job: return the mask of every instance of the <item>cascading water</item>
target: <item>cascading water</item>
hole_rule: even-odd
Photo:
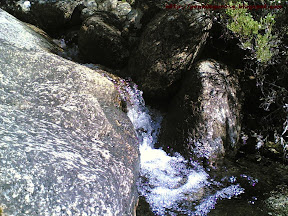
[[[160,113],[145,106],[145,103],[141,92],[135,84],[130,83],[130,85],[126,85],[125,90],[129,95],[128,111],[128,115],[134,126],[140,141],[141,166],[140,173],[141,177],[138,184],[138,190],[140,195],[146,198],[153,212],[158,215],[179,215],[179,213],[186,215],[207,215],[211,209],[215,207],[217,200],[222,199],[229,199],[244,192],[240,185],[235,183],[235,177],[229,177],[230,185],[225,187],[223,183],[214,181],[209,176],[201,166],[195,162],[188,162],[179,154],[175,153],[175,156],[168,156],[164,150],[154,148],[154,144],[157,140],[157,136],[159,131],[162,118]],[[213,186],[217,188],[218,191],[213,190]]]
[[[257,164],[247,158],[240,159],[236,164],[229,162],[228,166],[216,174],[217,181],[213,179],[212,173],[205,169],[195,162],[187,162],[181,155],[176,153],[172,156],[167,155],[163,150],[154,148],[160,128],[162,117],[160,113],[145,106],[141,91],[137,90],[137,86],[131,82],[119,79],[115,77],[111,78],[108,74],[103,73],[104,76],[111,80],[119,90],[122,95],[123,100],[127,102],[128,116],[133,124],[138,136],[140,143],[141,162],[140,179],[138,183],[138,187],[139,195],[145,198],[154,214],[152,215],[195,215],[200,216],[209,214],[214,216],[231,215],[251,215],[255,216],[270,215],[282,215],[280,214],[274,214],[274,210],[269,207],[280,206],[279,201],[275,202],[274,195],[266,201],[267,195],[271,190],[275,190],[275,186],[283,183],[283,179],[278,177],[286,173],[285,168],[271,162],[270,168],[263,167],[263,163],[267,167],[267,160],[263,159],[262,166],[260,164],[262,159],[257,156]],[[65,52],[60,55],[66,58],[78,61],[78,46],[66,47],[62,40],[57,42],[63,46]],[[87,67],[98,70],[100,66],[93,64],[83,64]],[[146,215],[147,209],[145,213],[140,212],[139,216]],[[235,204],[240,208],[237,212]],[[268,169],[270,174],[266,175]],[[243,138],[244,144],[246,138]],[[249,175],[258,177],[254,178]],[[275,200],[279,200],[277,196]]]
[[[202,166],[195,162],[189,162],[182,157],[179,153],[175,153],[174,156],[168,156],[166,152],[161,149],[155,149],[154,145],[157,141],[157,137],[161,126],[162,116],[160,112],[146,107],[141,92],[133,82],[120,79],[115,80],[105,73],[102,75],[113,81],[121,94],[123,100],[127,102],[128,115],[137,133],[140,144],[140,167],[140,178],[138,184],[138,191],[140,196],[144,197],[149,204],[151,209],[155,215],[207,215],[215,206],[218,200],[226,199],[230,199],[244,193],[244,189],[240,185],[236,183],[237,178],[233,176],[224,178],[219,182],[212,179]],[[75,58],[78,52],[77,48],[72,47],[61,54],[68,59]],[[99,69],[99,66],[94,64],[83,64],[92,69]],[[66,45],[61,39],[58,43],[65,49]],[[246,181],[254,180],[248,175]]]

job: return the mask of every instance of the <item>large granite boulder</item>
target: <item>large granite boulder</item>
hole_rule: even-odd
[[[207,161],[211,165],[225,155],[225,151],[236,150],[241,128],[240,121],[240,114],[241,104],[239,99],[240,91],[236,72],[213,60],[205,60],[196,64],[195,68],[189,72],[180,91],[172,101],[167,115],[164,119],[159,139],[159,145],[169,152],[178,152],[182,153],[187,157],[191,157],[203,162]]]
[[[102,71],[96,71],[62,58],[45,50],[48,43],[39,36],[38,40],[31,38],[28,31],[20,23],[5,12],[0,9],[0,21],[7,19],[12,27],[20,26],[16,28],[15,33],[20,29],[29,36],[16,38],[10,34],[13,29],[1,24],[0,29],[0,174],[0,202],[3,213],[9,215],[133,215],[137,201],[136,181],[139,169],[139,161],[138,142],[132,125],[127,116],[121,109],[121,102],[119,94],[113,83],[101,75]]]
[[[96,13],[92,16],[85,20],[80,30],[78,42],[79,42],[79,49],[82,55],[87,59],[94,63],[103,65],[112,68],[123,68],[128,61],[129,53],[126,43],[124,39],[121,35],[122,28],[122,24],[115,14],[110,12],[106,12],[102,11]]]
[[[8,43],[7,40],[13,46],[24,49],[37,51],[40,50],[44,50],[52,52],[58,52],[62,50],[53,43],[51,38],[50,38],[42,31],[34,26],[23,23],[11,15],[0,9],[0,25],[1,29],[0,34],[0,39],[2,43]]]
[[[184,72],[190,69],[189,67],[198,54],[208,35],[207,31],[211,26],[211,20],[205,15],[204,11],[197,10],[187,11],[168,10],[159,13],[155,17],[146,27],[140,39],[139,45],[131,55],[128,67],[128,73],[143,91],[146,98],[159,99],[165,99],[177,92],[178,87]]]

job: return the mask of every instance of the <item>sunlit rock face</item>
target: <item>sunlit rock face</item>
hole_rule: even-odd
[[[139,169],[139,157],[138,142],[132,125],[125,113],[121,112],[120,97],[113,83],[101,75],[102,71],[96,71],[67,60],[41,49],[46,44],[39,35],[39,40],[32,40],[28,45],[19,43],[16,39],[8,34],[4,38],[6,25],[0,25],[0,162],[0,203],[5,215],[109,215],[132,215],[137,201],[137,192],[135,184]],[[6,13],[0,10],[1,22]],[[14,26],[16,21],[11,19],[11,25]],[[35,50],[32,46],[41,47]],[[29,37],[29,32],[24,30]]]
[[[35,50],[33,51],[40,50],[44,50],[53,52],[57,52],[60,51],[58,47],[51,43],[47,40],[47,36],[43,33],[41,36],[40,34],[35,32],[32,28],[36,29],[37,28],[32,26],[30,27],[26,24],[18,20],[14,17],[6,12],[0,9],[0,22],[1,28],[0,35],[0,39],[3,43],[12,45],[21,48],[29,50]]]
[[[130,57],[128,69],[130,75],[143,91],[146,98],[161,99],[167,98],[176,93],[179,86],[179,83],[184,73],[194,60],[198,54],[208,35],[207,30],[209,30],[211,26],[211,21],[208,17],[207,14],[200,10],[183,11],[177,10],[168,10],[158,13],[146,27],[140,39],[140,42],[138,47]]]
[[[171,103],[170,109],[163,121],[163,127],[160,134],[160,146],[165,146],[166,151],[178,151],[186,155],[200,160],[209,161],[211,164],[220,158],[225,155],[225,151],[236,149],[240,133],[240,116],[241,104],[239,100],[240,92],[236,72],[228,69],[227,67],[213,60],[205,60],[196,64],[195,68],[190,72],[183,85],[180,91]]]

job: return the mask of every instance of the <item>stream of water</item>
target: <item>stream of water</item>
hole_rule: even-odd
[[[177,151],[173,155],[169,155],[161,149],[154,148],[161,125],[163,114],[158,111],[146,106],[141,91],[137,89],[137,85],[129,80],[120,79],[116,81],[106,74],[102,74],[115,83],[123,99],[127,104],[127,114],[133,124],[138,136],[140,144],[140,159],[141,161],[140,178],[138,182],[138,188],[140,199],[140,204],[143,197],[149,205],[149,208],[145,204],[143,213],[137,213],[137,216],[159,215],[160,216],[169,215],[174,216],[178,215],[199,216],[209,215],[218,216],[232,215],[236,216],[251,215],[255,216],[272,215],[285,215],[271,209],[267,204],[266,199],[269,198],[270,191],[274,190],[277,186],[286,182],[288,178],[285,174],[288,170],[286,167],[266,159],[262,158],[252,159],[246,156],[233,162],[229,161],[216,172],[203,167],[194,161],[186,161]],[[78,58],[78,49],[76,45],[68,49],[65,49],[64,57],[70,59]],[[83,64],[91,69],[99,69],[98,65],[90,64]],[[67,46],[61,39],[58,43]]]
[[[128,104],[128,116],[132,122],[138,135],[140,141],[141,167],[140,173],[141,177],[138,186],[139,194],[144,197],[149,204],[152,211],[157,215],[179,215],[180,213],[186,215],[207,215],[211,209],[215,208],[217,200],[226,199],[230,199],[244,193],[244,189],[236,182],[236,178],[232,176],[226,178],[221,182],[213,180],[205,170],[198,163],[185,160],[180,154],[175,153],[175,156],[170,156],[164,151],[160,149],[155,149],[154,145],[157,140],[157,136],[159,131],[162,118],[161,114],[155,110],[146,108],[142,93],[135,84],[130,83],[130,86],[125,86],[130,98],[130,104]],[[227,181],[231,184],[227,186]]]

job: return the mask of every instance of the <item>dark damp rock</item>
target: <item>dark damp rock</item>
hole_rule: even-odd
[[[166,11],[172,9],[167,6],[175,4],[179,5],[195,4],[199,4],[199,3],[195,1],[185,0],[160,0],[156,1],[152,0],[135,0],[133,7],[134,8],[142,12],[140,13],[144,16],[141,16],[141,25],[143,25],[145,27],[150,21],[154,19],[154,16],[158,14],[159,12],[164,11]]]
[[[19,19],[26,22],[30,23],[39,27],[51,34],[53,34],[67,25],[71,18],[71,16],[75,8],[80,1],[80,0],[73,1],[71,0],[66,1],[66,0],[55,1],[55,0],[42,0],[20,1],[6,0],[0,2],[0,7],[15,16]]]
[[[236,71],[230,70],[225,66],[213,60],[207,60],[197,63],[194,69],[190,71],[180,91],[173,99],[167,115],[164,119],[159,139],[159,145],[164,147],[167,151],[174,151],[182,153],[188,157],[191,157],[212,163],[223,156],[226,150],[235,150],[236,148],[240,133],[240,110],[241,106],[239,100],[239,89]]]
[[[224,28],[224,26],[216,22],[214,22],[212,27],[209,33],[209,38],[206,43],[202,53],[201,54],[201,58],[205,59],[210,58],[223,62],[225,64],[234,68],[244,69],[244,64],[243,64],[245,57],[249,54],[249,50],[244,50],[239,47],[240,42],[239,41],[236,37],[232,38],[228,37],[227,33],[226,24]]]
[[[288,170],[288,166],[264,157],[259,161],[255,160],[253,155],[247,155],[236,160],[224,159],[224,166],[216,170],[210,170],[209,175],[216,181],[221,181],[221,183],[225,185],[227,181],[231,184],[231,176],[237,181],[245,191],[245,193],[241,194],[241,198],[233,199],[224,199],[221,201],[217,202],[216,208],[212,210],[208,215],[218,216],[229,215],[241,216],[246,215],[261,216],[265,215],[282,216],[287,215],[287,201]],[[286,213],[283,211],[286,207]]]
[[[139,202],[137,207],[137,211],[136,215],[141,216],[155,216],[155,213],[151,212],[153,211],[151,210],[149,205],[145,199],[145,197],[141,197],[140,195],[139,200]]]
[[[10,20],[12,28],[7,31],[7,26],[2,24],[4,11],[0,11],[1,21],[0,29],[1,35],[8,31],[7,36],[0,39],[0,172],[1,191],[0,196],[0,208],[4,215],[134,215],[135,207],[138,198],[136,184],[139,168],[139,158],[138,141],[132,125],[125,113],[121,110],[119,93],[113,83],[101,75],[102,70],[92,70],[84,66],[77,64],[46,51],[46,43],[40,35],[38,40],[32,38],[30,41],[29,31],[22,29],[29,37],[19,38],[10,33],[15,28],[15,35],[19,34],[14,20]]]
[[[35,16],[40,27],[49,32],[56,32],[65,26],[70,20],[73,12],[79,1],[51,1],[53,2],[40,3],[36,3],[32,4],[31,9],[31,11]]]
[[[177,91],[179,83],[184,72],[186,71],[197,56],[208,35],[207,31],[211,26],[210,20],[203,11],[195,10],[191,11],[165,11],[158,14],[147,26],[140,39],[140,43],[138,47],[131,56],[129,63],[129,74],[140,87],[143,91],[146,98],[161,99],[166,98],[172,95]]]
[[[127,17],[125,23],[125,27],[130,29],[135,32],[138,30],[140,30],[142,26],[141,21],[140,23],[143,13],[140,9],[131,8],[133,9],[127,14]]]
[[[143,16],[141,16],[141,25],[146,26],[152,19],[153,21],[154,16],[162,10],[164,10],[164,4],[162,8],[162,3],[161,1],[145,0],[136,0],[134,6],[134,8],[139,10]]]
[[[139,41],[139,39],[143,31],[149,22],[152,21],[157,14],[162,11],[177,10],[176,8],[171,8],[170,6],[174,4],[182,5],[193,4],[201,4],[197,2],[190,0],[185,1],[175,0],[171,1],[163,0],[156,1],[146,0],[145,1],[141,0],[136,0],[134,4],[131,3],[132,7],[131,11],[127,14],[125,22],[125,26],[129,31],[129,37],[125,40],[129,41],[130,46],[131,48],[138,47]]]
[[[79,33],[79,49],[81,53],[90,61],[97,64],[101,64],[108,67],[115,68],[123,68],[128,61],[129,53],[125,40],[121,37],[122,25],[120,21],[117,16],[109,12],[97,12],[92,16],[85,21],[82,26]]]
[[[66,44],[69,46],[73,45],[78,44],[78,40],[79,30],[78,28],[74,28],[70,29],[66,32],[65,32],[64,36],[65,35],[64,39]]]

